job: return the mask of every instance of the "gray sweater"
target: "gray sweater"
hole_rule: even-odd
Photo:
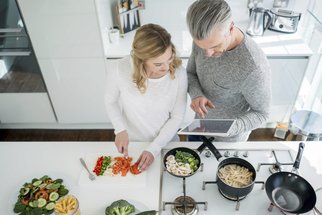
[[[226,52],[221,56],[217,58],[205,56],[204,51],[194,44],[192,52],[187,65],[188,79],[188,90],[192,99],[199,96],[203,96],[211,100],[214,104],[216,108],[209,109],[206,118],[211,119],[221,118],[228,119],[236,119],[236,122],[228,137],[216,137],[216,141],[246,141],[251,130],[260,127],[268,118],[270,109],[271,93],[271,73],[269,64],[266,57],[263,52],[253,40],[245,34],[244,40],[234,49]]]

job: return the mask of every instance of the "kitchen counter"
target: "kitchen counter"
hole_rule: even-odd
[[[309,47],[304,41],[302,37],[302,29],[303,28],[299,27],[298,32],[291,34],[285,34],[267,30],[265,31],[263,36],[257,37],[252,37],[255,41],[263,50],[266,55],[271,57],[278,56],[308,56],[312,55],[312,51]],[[172,40],[178,51],[180,57],[184,58],[188,58],[190,56],[192,43],[192,39],[188,30],[184,28],[180,29],[181,28],[167,28],[172,37]],[[106,57],[109,58],[121,58],[130,53],[132,42],[135,34],[135,30],[126,34],[121,38],[117,44],[106,43],[104,48]],[[236,26],[241,28],[244,32],[247,28],[247,23],[248,22],[244,21],[239,24],[237,22]]]
[[[141,186],[121,187],[119,182],[118,185],[99,186],[98,184],[79,185],[79,181],[81,174],[84,169],[79,160],[80,156],[86,158],[87,154],[97,153],[103,155],[117,154],[114,143],[110,142],[0,142],[0,156],[1,160],[0,164],[1,176],[0,187],[1,191],[0,200],[0,214],[14,214],[12,211],[13,206],[16,201],[19,190],[24,183],[30,181],[34,178],[39,178],[44,175],[48,175],[54,179],[61,178],[65,181],[63,183],[69,189],[70,193],[76,196],[80,203],[81,214],[86,215],[104,215],[105,208],[113,201],[123,198],[141,203],[149,209],[158,209],[159,191],[160,158],[157,158],[147,173],[147,180],[144,188]],[[144,143],[136,143],[131,145],[130,149],[136,156],[148,144]]]
[[[99,153],[103,155],[115,154],[116,150],[113,142],[0,142],[0,168],[2,172],[0,187],[1,192],[0,201],[0,214],[14,214],[11,210],[15,201],[19,190],[23,183],[29,181],[33,178],[48,175],[54,178],[63,178],[65,183],[71,194],[77,196],[80,202],[81,213],[85,215],[103,215],[106,207],[113,201],[122,198],[133,200],[141,203],[145,205],[147,209],[154,209],[159,208],[160,190],[161,160],[158,156],[146,173],[147,177],[146,183],[144,187],[136,186],[131,187],[111,186],[108,187],[95,185],[79,185],[79,179],[83,169],[79,161],[79,157],[85,157],[89,154],[94,153]],[[300,168],[300,173],[310,182],[314,189],[322,186],[322,158],[319,152],[322,152],[322,142],[306,142],[304,153]],[[298,148],[298,142],[248,142],[244,143],[215,143],[217,148],[234,149],[291,149],[294,159]],[[148,143],[130,143],[130,152],[134,155],[138,156],[140,152]],[[183,146],[195,148],[200,145],[200,142],[181,142],[179,143],[170,143],[166,148],[171,148],[179,146]]]

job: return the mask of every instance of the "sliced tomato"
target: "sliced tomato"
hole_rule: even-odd
[[[130,168],[130,172],[135,175],[142,173],[141,172],[138,168],[138,164],[137,163],[133,164]]]
[[[39,190],[35,195],[35,199],[37,200],[39,198],[43,198],[47,200],[48,200],[48,193],[44,190]]]
[[[21,199],[21,203],[24,205],[28,205],[29,201],[29,197],[24,197]]]

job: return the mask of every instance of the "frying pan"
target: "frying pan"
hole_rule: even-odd
[[[216,177],[218,188],[223,195],[231,199],[236,199],[237,201],[251,192],[254,186],[256,176],[256,172],[254,167],[247,161],[241,158],[238,158],[234,157],[224,158],[210,140],[204,137],[203,136],[204,143],[215,156],[218,161],[220,162],[217,168],[217,172]],[[252,183],[244,187],[234,187],[227,184],[218,176],[219,172],[219,169],[230,164],[234,164],[247,168],[253,174]]]
[[[278,172],[273,174],[269,176],[265,184],[266,193],[271,202],[277,207],[286,212],[297,214],[305,213],[313,209],[316,203],[316,194],[314,190],[310,184],[306,180],[300,176],[294,173],[299,167],[303,152],[304,148],[304,143],[300,143],[298,153],[295,161],[293,167],[292,172]]]
[[[172,175],[177,177],[184,178],[194,175],[198,170],[200,166],[201,162],[200,156],[192,149],[184,147],[177,147],[172,149],[166,153],[163,160],[164,166],[168,173]],[[198,162],[197,169],[193,172],[190,174],[185,176],[181,175],[178,175],[171,172],[166,168],[166,163],[168,156],[173,155],[174,157],[177,151],[187,152],[193,155],[196,160],[197,158]]]

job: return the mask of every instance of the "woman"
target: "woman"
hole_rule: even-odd
[[[133,42],[131,55],[110,64],[108,72],[107,85],[105,100],[108,115],[114,127],[116,136],[115,143],[118,151],[128,157],[128,147],[129,141],[147,142],[151,142],[147,148],[141,154],[137,162],[141,171],[146,169],[160,152],[161,148],[173,139],[179,140],[176,133],[183,119],[185,113],[187,94],[187,78],[186,71],[181,65],[181,60],[176,55],[176,50],[171,40],[171,36],[165,29],[158,25],[152,24],[147,24],[137,29]]]

